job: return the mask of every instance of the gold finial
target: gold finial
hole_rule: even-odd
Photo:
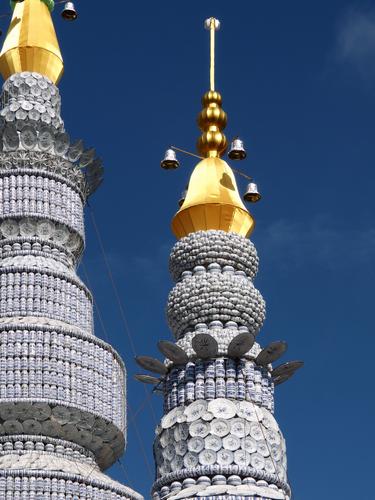
[[[12,74],[25,71],[36,72],[48,77],[54,83],[58,83],[62,75],[64,66],[50,11],[55,3],[51,0],[25,0],[15,3],[12,20],[0,55],[0,71],[4,79],[9,78]]]
[[[230,166],[219,156],[226,150],[227,141],[222,131],[226,127],[227,117],[221,106],[222,100],[221,96],[215,89],[215,33],[220,27],[220,22],[213,17],[205,21],[205,27],[210,30],[210,50],[211,54],[210,71],[210,89],[204,96],[202,100],[204,108],[199,115],[198,124],[203,133],[198,142],[198,150],[202,159],[196,166],[190,178],[186,195],[181,202],[180,210],[176,213],[172,221],[172,230],[177,238],[181,238],[193,232],[211,230],[220,230],[237,233],[245,237],[250,235],[254,227],[254,220],[244,205],[239,194],[234,174]]]
[[[210,32],[210,90],[202,97],[202,104],[204,108],[198,116],[198,125],[201,131],[203,132],[197,143],[197,148],[200,154],[205,157],[220,157],[225,151],[227,147],[227,140],[222,131],[225,127],[227,122],[227,116],[221,107],[222,101],[221,95],[215,89],[215,32],[220,29],[220,22],[216,19],[212,17],[205,21],[205,26]]]

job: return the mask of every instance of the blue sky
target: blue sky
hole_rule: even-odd
[[[157,354],[156,341],[170,338],[163,311],[172,284],[168,273],[168,254],[175,241],[169,227],[179,196],[195,163],[190,157],[181,157],[182,169],[167,173],[158,166],[165,149],[170,143],[193,151],[198,132],[195,122],[201,96],[208,87],[208,36],[202,27],[203,20],[213,14],[223,22],[217,45],[217,88],[221,91],[228,116],[227,137],[241,135],[248,148],[248,157],[239,167],[258,181],[264,199],[252,209],[258,224],[252,238],[258,249],[261,265],[256,284],[267,301],[267,320],[258,340],[262,343],[284,338],[290,344],[286,359],[304,359],[305,367],[294,378],[276,390],[276,415],[287,439],[290,480],[296,500],[322,498],[373,500],[367,481],[372,481],[375,407],[373,394],[375,241],[374,210],[375,156],[374,132],[375,100],[375,3],[370,1],[320,0],[313,2],[281,1],[190,2],[86,2],[77,0],[80,17],[76,24],[64,23],[54,14],[67,69],[61,84],[65,125],[73,138],[83,137],[87,145],[96,147],[106,166],[105,183],[90,201],[120,297],[127,328],[116,300],[90,217],[87,212],[87,249],[84,260],[86,272],[80,273],[93,289],[105,329],[96,318],[96,335],[110,340],[127,363],[129,416],[139,413],[129,426],[127,451],[122,461],[125,471],[117,465],[110,473],[147,496],[153,480],[152,447],[155,423],[161,416],[161,400],[155,395],[145,404],[146,391],[131,378],[138,370],[134,362],[129,333],[137,354]]]

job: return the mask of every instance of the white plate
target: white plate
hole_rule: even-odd
[[[270,447],[265,440],[262,440],[257,442],[257,452],[264,457],[266,457],[270,456]]]
[[[84,145],[82,140],[78,140],[70,146],[69,150],[67,153],[67,159],[73,163],[77,161],[78,161],[82,154],[84,149]]]
[[[176,454],[183,457],[188,451],[188,449],[186,441],[184,440],[185,441],[180,441],[175,444]]]
[[[54,143],[54,136],[53,132],[51,128],[47,126],[45,126],[40,129],[38,137],[38,141],[39,149],[42,151],[47,151],[51,149]],[[45,115],[44,114],[46,113],[42,114],[42,120]],[[49,119],[50,121],[50,119],[49,115],[47,115]]]
[[[185,467],[188,468],[192,468],[197,466],[199,462],[198,455],[192,452],[188,452],[184,457],[183,462]]]
[[[203,438],[199,437],[194,437],[190,439],[189,440],[187,445],[189,452],[200,453],[205,447],[205,443]]]
[[[257,443],[252,437],[248,436],[247,437],[242,439],[241,442],[241,448],[249,453],[253,453],[256,452],[257,448]]]
[[[183,457],[178,455],[176,455],[171,462],[170,466],[171,466],[172,471],[175,471],[180,470],[184,468],[184,464]]]
[[[78,234],[74,233],[71,233],[68,242],[67,241],[66,246],[69,250],[73,251],[75,251],[80,247],[81,243],[81,240]]]
[[[3,139],[4,143],[7,147],[9,150],[14,151],[18,148],[19,144],[19,136],[16,128],[14,124],[15,123],[8,123],[4,129],[3,134]]]
[[[42,220],[37,222],[36,230],[37,234],[41,239],[45,240],[49,240],[53,234],[55,229],[55,226],[53,222],[48,220]]]
[[[264,468],[267,473],[271,474],[275,474],[276,470],[274,466],[273,462],[271,458],[266,458]]]
[[[187,422],[191,422],[197,420],[202,417],[202,415],[206,413],[207,411],[207,402],[204,400],[197,400],[195,401],[185,408],[184,413],[187,419]]]
[[[271,448],[271,455],[274,460],[277,461],[281,460],[282,456],[282,451],[280,446],[276,445],[272,445]]]
[[[40,118],[40,112],[35,109],[34,109],[29,112],[29,119],[34,121],[38,121]]]
[[[167,429],[160,434],[159,439],[160,444],[162,448],[164,448],[170,444],[170,441],[169,430]]]
[[[24,218],[19,221],[19,231],[22,237],[31,237],[35,235],[36,233],[36,223],[33,219],[29,218]]]
[[[176,443],[180,442],[181,440],[180,426],[179,425],[175,425],[173,429],[173,438]]]
[[[277,444],[275,445],[280,445],[281,441],[279,433],[275,431],[275,430],[271,428],[272,429],[267,429],[265,432],[265,434],[267,441],[270,445]]]
[[[55,138],[55,142],[54,147],[55,153],[61,156],[65,155],[68,152],[70,144],[70,139],[68,134],[66,133],[59,133]]]
[[[25,100],[23,102],[22,100],[21,106],[24,111],[29,111],[34,108],[33,107],[33,106],[29,101]]]
[[[177,423],[177,409],[175,408],[170,411],[170,412],[163,416],[161,421],[161,425],[163,429],[167,429],[171,427],[175,424]]]
[[[223,438],[223,445],[224,449],[232,451],[234,451],[240,448],[241,444],[241,440],[237,436],[229,435]]]
[[[25,125],[27,126],[24,126],[20,134],[20,140],[21,144],[25,149],[30,150],[35,148],[38,139],[36,131],[34,127],[30,125]]]
[[[210,422],[210,425],[211,433],[219,437],[223,437],[229,434],[230,430],[230,424],[227,420],[221,419],[215,419]]]
[[[5,238],[9,238],[17,236],[19,232],[19,224],[16,220],[10,219],[5,219],[1,224],[1,232]]]
[[[162,451],[163,457],[169,461],[172,461],[176,454],[176,452],[175,447],[171,444],[167,445]]]
[[[222,466],[224,466],[232,464],[234,460],[234,455],[232,451],[225,449],[221,449],[221,450],[217,452],[217,463]]]
[[[189,428],[188,424],[184,423],[180,424],[179,425],[179,429],[180,435],[182,440],[186,440],[189,436]]]
[[[221,418],[228,419],[234,417],[236,414],[237,409],[235,404],[231,401],[227,399],[223,398],[218,398],[209,402],[208,407],[208,411],[212,413],[216,418]]]
[[[255,453],[251,455],[250,460],[250,464],[254,469],[259,470],[260,470],[264,469],[265,463],[265,458],[261,455],[259,453]]]
[[[205,449],[209,449],[214,451],[217,452],[222,448],[222,439],[218,436],[214,435],[210,435],[205,438]]]
[[[192,437],[199,437],[203,438],[207,436],[209,434],[209,430],[210,428],[209,424],[200,420],[199,420],[192,422],[189,427],[189,432]]]
[[[237,415],[241,418],[243,418],[251,422],[257,422],[262,420],[263,416],[262,410],[253,403],[251,402],[245,401],[241,401],[237,403]]]
[[[234,461],[236,465],[243,466],[247,466],[250,464],[250,460],[251,456],[249,452],[241,449],[242,450],[239,450],[235,451],[234,456]]]
[[[204,466],[212,465],[215,464],[217,456],[216,452],[212,450],[205,449],[199,453],[199,463]]]
[[[261,427],[262,426],[257,423],[252,423],[250,426],[250,436],[257,441],[260,441],[264,439],[263,434]]]
[[[262,415],[263,413],[262,423],[264,427],[272,429],[276,431],[280,431],[276,420],[271,412],[264,408],[262,408]]]
[[[240,438],[242,438],[248,435],[249,434],[250,426],[247,420],[246,420],[242,418],[233,418],[235,419],[231,419],[230,423],[231,427],[231,434],[236,436]]]

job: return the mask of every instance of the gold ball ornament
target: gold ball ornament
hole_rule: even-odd
[[[219,156],[224,153],[227,147],[227,140],[222,131],[225,127],[227,122],[227,115],[221,107],[222,99],[220,93],[210,90],[203,96],[202,101],[204,108],[198,116],[198,125],[203,133],[199,139],[197,145],[199,153],[203,156]]]

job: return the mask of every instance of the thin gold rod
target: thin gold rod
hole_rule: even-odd
[[[170,146],[170,148],[176,151],[178,151],[187,155],[203,160],[205,158],[190,152],[174,146]],[[251,177],[239,170],[233,167],[231,167],[234,172],[248,180],[252,181],[253,180],[252,177]]]
[[[215,18],[212,17],[210,21],[210,90],[213,91],[215,90],[215,32],[216,28],[215,27]]]

